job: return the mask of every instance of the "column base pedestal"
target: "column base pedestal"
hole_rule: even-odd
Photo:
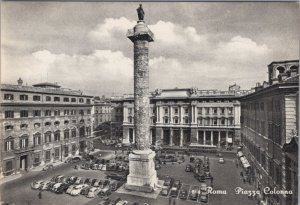
[[[127,177],[127,182],[124,187],[128,190],[149,193],[153,192],[157,185],[158,181],[157,175],[154,162],[155,152],[149,149],[150,150],[137,150],[133,151],[133,153],[129,155],[129,174]]]

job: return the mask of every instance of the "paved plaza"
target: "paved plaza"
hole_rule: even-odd
[[[6,183],[1,185],[2,201],[12,202],[16,204],[42,204],[40,205],[47,204],[70,204],[74,205],[89,204],[94,205],[99,204],[101,199],[97,197],[93,199],[86,198],[85,196],[80,195],[75,197],[65,194],[57,194],[47,191],[42,192],[42,199],[38,199],[38,191],[30,189],[30,183],[39,180],[48,180],[57,175],[60,174],[67,176],[78,176],[94,178],[104,178],[105,176],[104,171],[94,170],[77,170],[73,168],[73,165],[64,163],[47,172],[39,171],[32,171],[18,179]],[[244,184],[239,174],[242,168],[237,168],[234,163],[234,155],[225,158],[225,164],[220,164],[217,157],[212,154],[207,156],[209,156],[211,173],[214,178],[213,183],[213,188],[216,190],[226,190],[227,194],[209,194],[208,203],[204,203],[199,201],[191,201],[188,196],[187,200],[182,200],[177,197],[172,198],[171,203],[176,205],[193,204],[225,205],[256,204],[255,200],[249,198],[245,195],[236,195],[234,192],[235,187],[241,187],[251,189],[252,187],[248,184]],[[180,180],[182,183],[181,189],[184,188],[188,189],[190,194],[191,187],[200,187],[200,183],[193,176],[193,172],[185,172],[185,167],[189,160],[188,156],[185,156],[185,162],[181,164],[174,164],[162,165],[161,169],[157,171],[160,179],[164,179],[167,175],[172,177],[176,180]],[[139,204],[147,203],[150,205],[158,205],[169,204],[170,198],[169,196],[162,196],[160,195],[155,199],[113,192],[110,198],[115,199],[119,197],[124,200],[127,200],[131,205],[135,202],[139,202]],[[102,156],[113,157],[114,152],[109,153],[105,152]],[[211,180],[206,180],[207,185],[211,186]]]

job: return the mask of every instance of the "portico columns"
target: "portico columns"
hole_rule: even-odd
[[[204,130],[204,134],[203,145],[206,145],[206,130]]]
[[[170,128],[170,144],[168,145],[173,146],[173,130],[174,129]]]
[[[211,145],[213,145],[213,131],[211,131]]]
[[[220,135],[221,131],[219,131],[218,134],[218,145],[220,148],[220,141],[221,135],[220,137],[221,133]]]
[[[228,129],[226,132],[226,146],[228,146]]]
[[[184,146],[183,145],[183,131],[181,127],[180,129],[180,147]]]

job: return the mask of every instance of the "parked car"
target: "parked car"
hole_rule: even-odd
[[[70,185],[64,183],[56,189],[55,193],[60,194],[61,194],[67,191],[67,190],[69,186]]]
[[[94,170],[98,170],[98,166],[100,165],[96,164],[93,164],[92,168],[90,169]]]
[[[86,196],[91,188],[93,188],[91,186],[87,186],[83,188],[82,189],[80,193],[82,195]]]
[[[75,196],[79,195],[81,191],[83,188],[89,186],[85,184],[79,184],[81,185],[76,185],[71,192],[70,195]]]
[[[193,168],[191,164],[187,164],[185,170],[187,172],[192,172],[193,170]]]
[[[84,182],[82,177],[78,177],[76,181],[75,180],[75,185],[78,185],[83,183]]]
[[[104,164],[101,169],[102,171],[106,171],[107,170],[107,166]]]
[[[209,171],[206,171],[205,173],[204,171],[205,179],[210,179],[211,177],[211,175]]]
[[[110,183],[110,187],[112,191],[116,191],[122,184],[122,183],[118,181],[114,181]]]
[[[98,164],[98,168],[96,169],[101,170],[102,170],[103,164]]]
[[[173,186],[170,191],[170,196],[173,197],[177,197],[179,189],[177,187]]]
[[[167,196],[169,192],[170,187],[168,186],[163,186],[161,192],[162,197],[163,196]]]
[[[173,185],[173,187],[177,187],[179,190],[181,186],[182,185],[180,180],[176,180]]]
[[[41,190],[47,190],[49,185],[53,182],[50,181],[44,181],[39,188]]]
[[[98,179],[91,185],[95,187],[100,187],[100,182],[102,181]]]
[[[219,163],[224,164],[222,163],[226,163],[225,162],[224,158],[219,158]]]
[[[199,190],[197,188],[193,187],[190,194],[190,199],[193,200],[197,200],[198,196],[198,192]]]
[[[186,189],[182,189],[179,194],[179,198],[182,199],[186,200],[188,195],[188,190]]]
[[[207,193],[207,184],[203,183],[200,185],[200,189],[201,193],[204,192],[202,193]]]
[[[113,173],[109,173],[111,174],[107,174],[107,178],[118,180],[123,180],[126,178],[122,175],[120,175]]]
[[[167,177],[163,185],[166,186],[171,187],[173,185],[174,179],[171,177],[167,176]]]
[[[64,175],[58,175],[56,179],[56,181],[57,183],[62,182],[63,178],[64,180]]]
[[[95,187],[91,187],[93,188],[90,188],[88,194],[86,196],[89,198],[93,198],[99,193],[100,189]]]
[[[57,182],[53,182],[51,181],[50,185],[49,183],[46,190],[49,191],[50,191],[54,188],[53,187],[56,183]]]
[[[84,181],[84,184],[91,185],[92,180],[90,178],[86,178]]]
[[[51,169],[53,169],[54,165],[53,167],[53,164],[48,164],[44,167],[43,168],[42,170],[45,171],[47,171]]]
[[[32,183],[31,184],[31,188],[34,189],[38,189],[43,185],[44,181],[37,181]]]
[[[70,194],[73,189],[76,185],[70,185],[66,191],[67,194]]]
[[[58,188],[63,184],[61,183],[57,183],[53,186],[52,191],[55,192],[56,192]]]
[[[99,197],[103,197],[107,196],[111,194],[111,190],[109,186],[106,186],[106,187],[100,190],[98,194]]]
[[[208,202],[208,194],[202,194],[201,192],[199,199],[200,197],[200,201],[206,203]]]

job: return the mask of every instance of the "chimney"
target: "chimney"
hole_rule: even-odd
[[[23,81],[20,77],[17,82],[19,86],[22,86],[23,82]]]
[[[296,66],[292,66],[290,69],[290,75],[291,77],[296,76],[298,72],[298,68]]]

